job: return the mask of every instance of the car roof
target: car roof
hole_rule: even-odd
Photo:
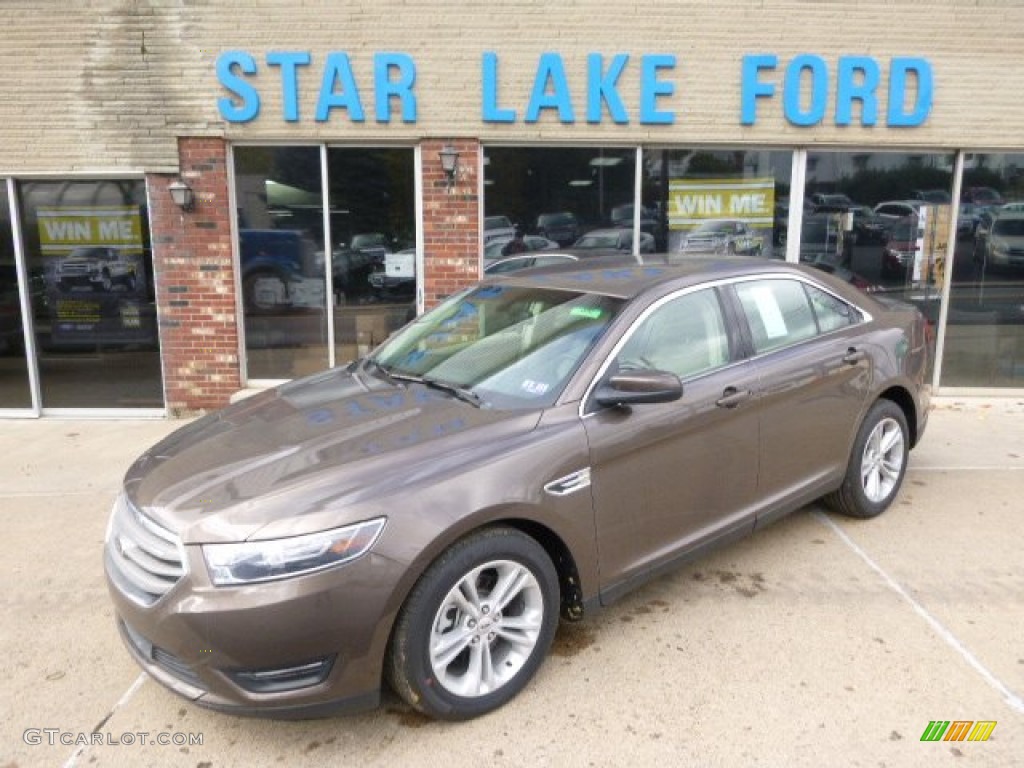
[[[761,274],[780,273],[807,276],[820,280],[821,273],[811,273],[796,265],[783,261],[744,256],[693,257],[676,254],[645,254],[638,257],[628,255],[585,258],[560,264],[487,277],[485,282],[495,282],[602,294],[628,300],[664,282],[677,282],[680,287],[700,284],[713,280]]]

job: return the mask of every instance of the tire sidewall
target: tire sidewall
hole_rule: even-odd
[[[899,406],[888,400],[880,400],[872,406],[861,425],[854,444],[846,480],[847,488],[857,508],[858,516],[866,518],[877,516],[886,510],[898,495],[906,475],[909,452],[909,429],[905,415]],[[871,501],[865,493],[861,477],[865,447],[870,436],[879,423],[887,418],[897,422],[902,432],[903,442],[903,454],[899,478],[889,496],[878,502]]]
[[[531,679],[544,659],[553,639],[558,624],[559,592],[557,575],[549,557],[541,546],[523,533],[510,529],[486,529],[470,536],[454,545],[426,571],[403,609],[393,648],[402,655],[396,665],[406,677],[413,692],[420,698],[413,705],[432,716],[450,720],[462,720],[475,717],[500,707],[521,691]],[[482,564],[494,560],[511,560],[529,569],[540,586],[544,602],[544,619],[537,642],[529,657],[514,678],[497,690],[479,697],[460,697],[444,689],[435,678],[429,655],[431,629],[441,603],[456,584],[470,571]]]

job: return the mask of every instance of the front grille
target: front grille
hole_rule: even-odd
[[[122,492],[114,504],[105,551],[107,570],[112,580],[123,592],[144,605],[151,605],[170,590],[184,575],[185,570],[179,538],[141,513]]]

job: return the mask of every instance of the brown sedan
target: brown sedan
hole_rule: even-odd
[[[488,279],[416,320],[363,360],[267,391],[180,429],[146,453],[130,469],[113,510],[104,561],[120,630],[130,654],[159,682],[202,705],[233,712],[299,716],[377,704],[384,679],[417,710],[448,720],[473,717],[500,706],[522,689],[542,662],[561,618],[573,622],[665,569],[744,535],[822,496],[840,512],[867,518],[885,511],[900,490],[909,452],[925,429],[928,402],[926,329],[917,309],[869,296],[818,271],[761,259],[692,259],[609,267],[586,262]]]

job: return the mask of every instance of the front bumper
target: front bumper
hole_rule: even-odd
[[[168,593],[147,607],[126,594],[108,577],[108,587],[115,606],[119,632],[130,654],[150,676],[176,693],[204,707],[241,714],[288,718],[320,716],[341,710],[352,711],[378,705],[383,662],[395,610],[388,608],[396,585],[404,570],[399,564],[371,552],[355,561],[321,572],[283,580],[235,587],[214,587],[208,579],[199,546],[186,547],[187,573]],[[323,660],[321,673],[287,676],[285,686],[254,684],[252,679],[282,670],[311,668]]]

